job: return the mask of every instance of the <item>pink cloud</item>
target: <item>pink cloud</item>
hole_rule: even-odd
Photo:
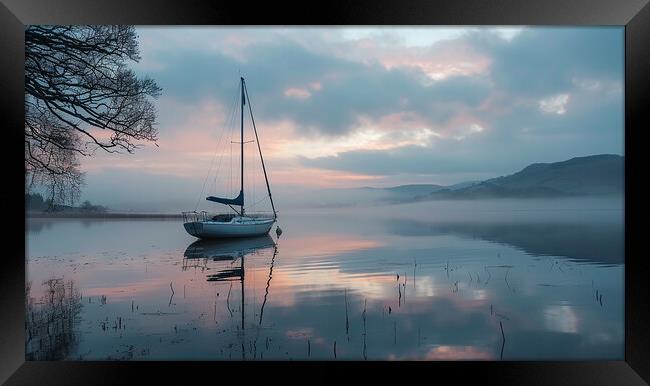
[[[424,359],[427,360],[487,360],[492,359],[491,353],[483,349],[480,349],[474,346],[439,346],[430,350],[426,355]]]
[[[369,64],[379,63],[387,69],[400,68],[412,68],[419,69],[432,80],[438,80],[453,76],[469,76],[487,73],[492,63],[491,58],[478,50],[471,44],[463,39],[443,40],[435,43],[428,47],[411,47],[383,44],[373,39],[368,38],[342,44],[332,51],[338,55]]]
[[[314,187],[334,188],[356,186],[361,182],[366,182],[375,180],[381,177],[333,170],[310,168],[297,166],[288,170],[284,170],[273,172],[273,180],[279,184],[298,185]]]
[[[305,99],[310,98],[311,94],[308,90],[300,88],[289,88],[284,91],[284,95],[290,98]]]

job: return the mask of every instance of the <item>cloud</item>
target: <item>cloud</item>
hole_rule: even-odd
[[[561,28],[540,27],[525,29],[508,43],[487,34],[476,32],[466,37],[485,53],[493,58],[490,73],[495,82],[506,89],[525,95],[536,94],[549,94],[563,92],[572,87],[572,78],[576,76],[612,79],[622,79],[624,54],[623,47],[623,29],[616,27],[575,27]]]
[[[539,105],[540,110],[548,113],[552,113],[562,115],[566,113],[566,107],[569,100],[569,94],[559,94],[540,100]]]
[[[342,186],[368,185],[380,181],[384,185],[410,182],[453,183],[466,179],[484,178],[512,172],[534,162],[551,162],[583,155],[602,153],[623,154],[623,27],[528,27],[511,29],[477,28],[287,28],[139,27],[142,61],[135,66],[138,72],[153,77],[164,90],[158,102],[160,148],[145,147],[134,154],[116,157],[103,155],[84,160],[84,168],[93,174],[109,168],[167,176],[202,178],[218,150],[228,152],[232,126],[238,124],[238,85],[240,73],[245,77],[272,184]],[[119,173],[112,173],[109,179],[118,180]]]
[[[453,74],[437,82],[426,82],[426,76],[421,69],[411,66],[385,66],[376,61],[366,63],[312,51],[288,39],[268,43],[247,44],[236,57],[217,51],[192,50],[181,47],[174,51],[161,50],[151,53],[156,59],[146,58],[150,62],[165,62],[164,66],[148,68],[147,73],[155,78],[169,96],[187,102],[208,98],[217,98],[226,106],[237,92],[238,73],[245,75],[253,104],[259,120],[272,120],[291,119],[302,128],[296,135],[324,134],[339,135],[357,129],[360,117],[367,116],[379,118],[404,111],[416,112],[427,119],[429,127],[448,120],[454,108],[478,105],[489,93],[490,83],[482,76],[462,76]]]
[[[311,92],[309,90],[302,88],[289,88],[284,91],[284,95],[287,97],[291,98],[304,99],[308,98],[311,96]]]
[[[325,135],[340,136],[362,128],[361,121],[374,120],[377,125],[386,117],[402,113],[419,116],[428,129],[442,132],[462,116],[471,116],[485,128],[498,127],[511,118],[496,111],[519,113],[534,106],[543,110],[566,111],[562,100],[548,101],[549,95],[574,95],[573,90],[595,90],[602,84],[620,82],[622,75],[622,30],[613,28],[526,28],[505,39],[498,32],[482,29],[456,34],[453,40],[438,40],[427,46],[398,45],[400,38],[388,44],[373,38],[374,34],[362,33],[363,39],[345,40],[335,33],[326,34],[324,30],[268,30],[231,28],[209,33],[212,48],[177,47],[175,51],[160,49],[149,54],[166,65],[151,70],[168,94],[175,98],[192,101],[207,97],[219,99],[226,106],[236,93],[238,74],[245,74],[258,121],[291,120],[298,129],[293,136]],[[448,64],[457,69],[472,69],[464,72],[453,70],[435,80],[430,77],[431,68]],[[423,127],[401,124],[400,130],[417,130]],[[311,36],[312,46],[297,36]]]
[[[404,173],[415,174],[460,173],[482,173],[507,168],[510,162],[505,154],[474,154],[468,158],[468,149],[472,146],[464,144],[455,144],[453,138],[430,146],[425,147],[411,146],[405,146],[388,150],[363,150],[343,152],[338,155],[311,159],[302,157],[301,161],[305,166],[349,171],[373,175],[387,175]]]

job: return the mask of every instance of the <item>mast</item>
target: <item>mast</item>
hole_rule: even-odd
[[[273,212],[274,218],[277,218],[277,214],[275,210],[267,174],[262,154],[258,136],[255,124],[250,101],[245,84],[242,77],[242,87],[245,93],[246,99],[248,99],[249,109],[250,114],[253,127],[260,157],[264,174],[266,184],[268,193],[270,200]]]
[[[245,105],[244,82],[244,78],[240,76],[241,80],[241,95],[242,99],[241,108],[241,140],[240,144],[241,148],[241,188],[240,190],[243,194],[244,186],[244,148],[243,127],[244,105]],[[243,199],[240,207],[241,211],[241,215],[244,216],[244,204]]]

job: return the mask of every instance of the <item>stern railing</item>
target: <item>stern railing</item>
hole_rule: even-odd
[[[205,221],[211,218],[208,213],[209,212],[203,211],[199,212],[195,211],[190,211],[192,212],[187,211],[189,212],[182,212],[183,221],[184,223],[199,222]]]
[[[206,211],[183,211],[182,214],[183,222],[185,223],[200,222],[212,220],[216,217],[231,217],[237,215],[233,213],[212,214]],[[258,211],[256,212],[248,212],[244,215],[247,217],[257,218],[268,217],[274,217],[274,213],[265,211]]]

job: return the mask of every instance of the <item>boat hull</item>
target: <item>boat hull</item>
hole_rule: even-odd
[[[227,238],[246,237],[253,237],[268,234],[275,221],[274,219],[267,219],[268,220],[234,221],[229,222],[207,221],[188,222],[184,223],[185,230],[192,236],[203,239]]]

